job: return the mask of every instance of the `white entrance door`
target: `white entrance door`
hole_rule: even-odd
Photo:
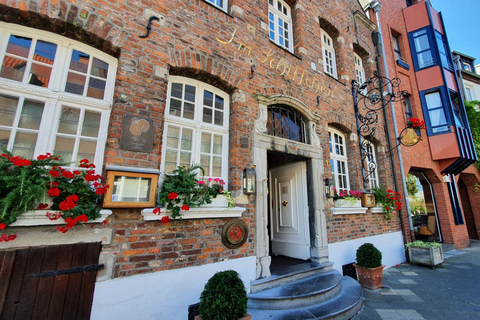
[[[298,162],[274,168],[270,171],[271,209],[271,231],[270,235],[272,243],[272,253],[305,260],[310,258],[307,193],[306,178],[306,166],[305,162]]]

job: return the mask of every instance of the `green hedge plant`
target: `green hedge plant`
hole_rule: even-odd
[[[244,285],[238,273],[233,270],[228,270],[226,271],[218,272],[213,276],[209,280],[205,286],[200,298],[199,313],[204,320],[235,320],[246,315],[247,309],[247,297]]]
[[[357,265],[363,268],[376,268],[382,266],[382,254],[373,244],[369,243],[365,243],[357,249],[356,253],[356,257]]]

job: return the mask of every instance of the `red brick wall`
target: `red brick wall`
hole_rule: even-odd
[[[323,119],[318,127],[325,163],[325,176],[330,176],[328,133],[328,125],[337,126],[347,134],[356,131],[350,80],[355,79],[353,48],[360,49],[368,79],[376,68],[370,29],[360,20],[353,17],[354,12],[361,9],[357,0],[311,2],[298,0],[292,9],[294,20],[295,56],[268,41],[268,32],[261,27],[268,26],[268,1],[231,1],[228,15],[200,0],[186,1],[167,0],[158,2],[116,1],[37,1],[3,0],[0,9],[0,19],[64,34],[116,55],[119,59],[114,98],[107,141],[104,165],[159,169],[160,165],[163,128],[163,116],[166,105],[167,78],[155,75],[160,67],[171,74],[187,76],[215,85],[231,95],[230,116],[229,186],[232,191],[241,190],[241,170],[253,164],[252,153],[254,121],[258,116],[258,106],[254,94],[286,95],[299,100]],[[243,219],[249,227],[249,241],[237,250],[227,250],[221,242],[220,231],[226,219],[177,221],[168,225],[143,221],[139,210],[115,209],[109,224],[114,235],[112,244],[102,249],[116,255],[114,276],[118,277],[147,272],[198,265],[229,259],[255,255],[255,226],[254,197],[250,197]],[[397,216],[386,222],[381,215],[333,216],[326,203],[328,239],[331,243],[400,230]],[[155,123],[155,138],[152,153],[131,152],[119,148],[122,117],[125,113],[151,118]],[[334,40],[337,58],[338,80],[324,74],[318,17],[327,21],[339,31],[339,37]],[[349,168],[352,189],[360,189],[362,185],[360,156],[358,141],[348,141]],[[376,154],[381,178],[389,188],[393,183],[389,158],[386,152]],[[138,37],[146,32],[147,20],[143,17],[146,9],[152,10],[162,21],[153,21],[150,36],[144,40]],[[282,76],[277,64],[281,58],[288,62],[291,72]],[[378,145],[388,150],[384,130],[377,130]],[[226,41],[231,38],[234,26],[236,30],[234,42],[222,44],[216,38]],[[256,65],[253,79],[249,79],[252,64]],[[249,46],[251,50],[243,50],[237,41]],[[383,128],[383,120],[379,120],[379,128]],[[243,10],[233,10],[236,5]],[[316,65],[317,72],[310,67]]]

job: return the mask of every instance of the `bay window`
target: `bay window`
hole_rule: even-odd
[[[426,110],[426,119],[430,122],[427,125],[428,130],[431,134],[435,134],[444,132],[448,132],[450,130],[449,123],[445,110],[444,105],[444,99],[443,94],[441,90],[436,90],[438,91],[433,91],[423,94],[425,103]]]
[[[415,70],[417,70],[432,66],[436,64],[435,57],[434,47],[432,44],[433,41],[430,32],[430,28],[423,28],[409,34],[411,46],[412,54],[415,66]]]

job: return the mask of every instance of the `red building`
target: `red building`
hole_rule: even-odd
[[[400,88],[408,95],[403,103],[395,106],[394,118],[390,112],[390,122],[398,128],[397,133],[390,129],[390,136],[394,146],[402,140],[396,138],[408,124],[410,118],[417,118],[426,122],[426,129],[416,130],[421,136],[420,141],[413,146],[400,145],[393,152],[397,165],[398,184],[402,190],[402,180],[408,182],[409,186],[416,186],[417,191],[408,195],[406,182],[404,192],[409,211],[403,213],[402,220],[407,240],[439,241],[460,248],[469,246],[469,229],[478,230],[480,219],[480,195],[474,192],[474,185],[479,179],[478,171],[471,165],[477,159],[463,102],[460,83],[457,77],[448,41],[446,29],[441,14],[432,7],[429,1],[397,1],[372,2],[366,3],[371,18],[376,21],[375,9],[379,13],[385,54],[383,65],[384,72],[386,65],[389,78],[397,78],[401,81]]]

